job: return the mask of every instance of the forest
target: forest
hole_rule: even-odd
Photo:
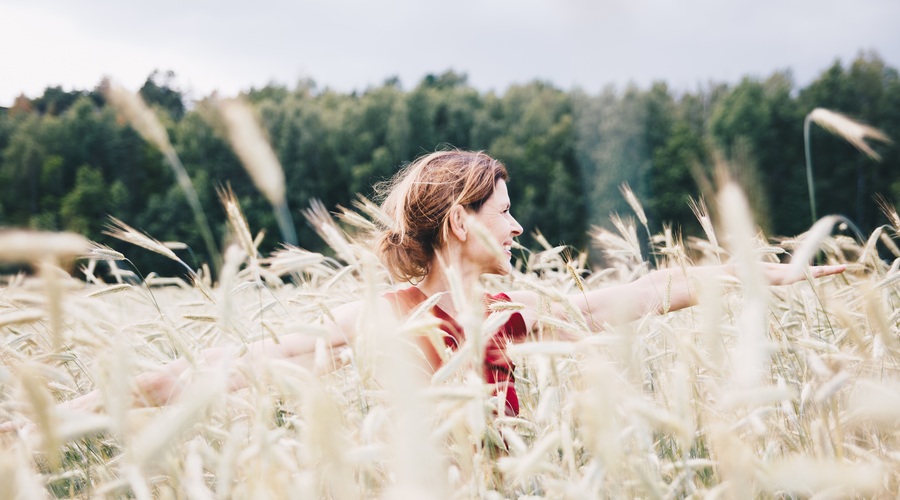
[[[788,69],[765,76],[746,76],[737,84],[707,83],[690,92],[674,91],[662,80],[646,88],[561,89],[544,80],[511,86],[501,92],[481,92],[468,83],[466,75],[451,71],[427,76],[408,90],[395,77],[360,92],[341,93],[304,79],[291,88],[274,84],[243,93],[258,114],[285,173],[288,202],[303,249],[323,250],[326,246],[303,220],[302,211],[319,199],[329,210],[351,205],[358,195],[373,197],[373,186],[419,155],[445,147],[484,150],[509,166],[514,214],[526,230],[521,243],[532,246],[538,230],[551,243],[586,249],[591,227],[608,225],[611,213],[631,213],[619,189],[627,183],[644,206],[651,228],[669,226],[687,235],[700,232],[689,202],[707,196],[721,165],[747,190],[757,221],[767,234],[795,235],[812,225],[806,177],[803,130],[805,117],[815,108],[828,108],[882,130],[890,138],[900,138],[900,76],[875,53],[862,53],[849,64],[837,60],[806,87],[799,88]],[[40,97],[19,96],[10,108],[0,108],[0,226],[73,231],[104,244],[111,240],[103,233],[111,215],[163,241],[183,241],[193,253],[194,264],[205,261],[204,246],[186,199],[159,151],[144,141],[105,100],[105,80],[89,91],[48,87]],[[227,233],[224,213],[216,195],[216,189],[231,185],[252,228],[267,231],[260,250],[267,252],[280,246],[277,224],[266,199],[258,193],[228,143],[215,107],[217,95],[188,100],[172,72],[157,71],[150,75],[138,92],[164,121],[171,140],[198,193],[203,210],[220,240]],[[885,222],[874,199],[879,194],[889,200],[900,198],[900,150],[892,142],[872,142],[880,162],[862,154],[845,141],[814,125],[809,132],[818,215],[842,214],[866,233]],[[171,263],[136,254],[137,265],[164,272]]]

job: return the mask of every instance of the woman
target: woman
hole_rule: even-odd
[[[511,272],[511,249],[514,239],[524,231],[510,211],[511,203],[507,190],[508,172],[503,164],[484,153],[452,150],[436,152],[420,158],[403,169],[382,190],[386,192],[383,208],[391,223],[377,239],[377,250],[384,264],[394,277],[412,285],[380,297],[382,308],[393,310],[398,319],[429,298],[436,300],[430,312],[441,321],[445,348],[456,349],[466,337],[458,320],[458,305],[450,298],[451,282],[456,280],[462,290],[480,290],[479,280],[483,274],[507,275]],[[654,271],[633,282],[568,296],[569,307],[561,305],[550,313],[562,316],[574,308],[590,319],[593,330],[604,324],[633,320],[646,314],[663,312],[664,302],[667,311],[674,311],[696,304],[692,282],[697,275],[733,275],[732,265],[681,270],[667,269]],[[515,302],[521,306],[487,342],[483,355],[485,379],[504,396],[506,414],[518,414],[518,403],[513,384],[513,366],[503,352],[508,341],[521,341],[539,320],[540,297],[536,292],[511,291],[504,294],[480,297],[485,302]],[[159,405],[169,403],[180,391],[181,375],[191,366],[182,358],[158,370],[137,376],[138,404]],[[307,336],[289,335],[281,338],[279,344],[267,339],[250,345],[243,357],[248,362],[259,356],[291,359],[306,364],[315,350],[315,340]],[[361,311],[361,303],[353,302],[334,309],[328,343],[333,347],[352,345]],[[787,264],[762,264],[768,283],[775,285],[790,284],[801,277],[791,277]],[[418,343],[427,369],[436,370],[442,362],[440,345],[435,345],[423,337]],[[100,403],[99,393],[95,391],[65,403],[71,409],[94,410]],[[818,277],[844,272],[845,265],[811,267],[811,276]],[[203,358],[212,363],[230,354],[227,349],[210,349],[203,352]],[[242,380],[232,380],[234,389],[245,384]]]
[[[383,262],[394,277],[415,285],[386,295],[384,299],[401,317],[429,297],[441,294],[431,312],[441,320],[447,347],[456,348],[465,336],[456,320],[456,305],[451,298],[449,268],[458,274],[462,290],[480,290],[479,279],[484,274],[509,274],[511,270],[511,249],[514,239],[524,231],[512,214],[507,187],[508,174],[504,164],[484,153],[453,150],[436,152],[420,158],[399,172],[387,186],[383,208],[393,224],[379,236],[377,248]],[[568,296],[568,301],[588,319],[595,330],[606,324],[633,320],[647,314],[678,310],[695,304],[696,296],[691,284],[699,273],[708,276],[733,274],[733,265],[687,269],[668,269],[655,271],[631,283]],[[523,305],[487,343],[484,363],[485,381],[499,384],[498,391],[505,394],[507,414],[518,414],[518,402],[512,382],[513,365],[503,353],[506,342],[523,340],[538,321],[540,295],[529,291],[512,291],[487,297],[488,301],[511,301]],[[337,321],[344,338],[334,339],[334,343],[342,343],[353,337],[359,307],[351,304],[341,309]],[[788,265],[765,263],[762,267],[769,282],[774,285],[789,284],[803,277],[791,277]],[[437,369],[442,362],[435,348],[427,340],[419,343],[425,359],[431,369]],[[818,277],[843,272],[845,265],[811,267],[811,276]],[[552,313],[563,317],[568,308],[559,306]]]

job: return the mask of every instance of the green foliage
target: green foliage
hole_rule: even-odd
[[[730,172],[745,188],[756,213],[756,219],[765,227],[770,226],[770,214],[767,209],[772,206],[767,198],[770,193],[765,189],[763,175],[758,169],[770,166],[772,161],[779,162],[778,153],[770,150],[770,142],[774,136],[771,130],[772,108],[765,83],[752,79],[746,78],[717,104],[710,121],[710,129],[716,143],[728,157],[732,159],[736,168]]]
[[[374,197],[373,185],[388,178],[407,161],[438,148],[451,147],[486,151],[509,166],[514,213],[526,229],[522,243],[531,245],[530,233],[538,229],[552,242],[585,247],[591,225],[606,225],[611,212],[631,214],[618,189],[626,181],[643,203],[653,228],[668,222],[693,234],[698,228],[685,200],[702,195],[695,175],[712,178],[712,158],[717,151],[732,165],[731,175],[743,183],[755,207],[759,222],[771,233],[794,234],[807,229],[808,215],[801,123],[813,107],[825,107],[858,118],[900,140],[900,77],[875,54],[862,54],[848,66],[837,62],[806,88],[797,89],[789,73],[776,73],[765,79],[746,78],[732,87],[720,84],[678,95],[661,81],[644,90],[632,85],[620,91],[611,87],[593,95],[581,90],[565,91],[541,81],[512,86],[501,93],[482,93],[469,85],[466,75],[451,71],[427,76],[408,91],[394,78],[362,92],[344,93],[318,88],[312,80],[301,81],[293,88],[273,84],[245,94],[256,109],[285,172],[289,205],[300,222],[299,211],[317,198],[330,208],[351,203],[357,193]],[[161,239],[183,241],[199,253],[204,248],[187,206],[159,152],[116,118],[98,90],[67,92],[51,86],[37,99],[20,98],[10,110],[0,110],[0,225],[76,230],[103,242],[101,231],[107,212]],[[276,220],[225,140],[214,109],[214,99],[201,100],[188,109],[171,72],[153,72],[139,92],[160,113],[218,237],[225,238],[224,217],[214,190],[230,183],[253,229],[266,231],[262,252],[278,246]],[[867,230],[881,223],[872,195],[900,196],[900,150],[894,145],[876,145],[885,162],[878,165],[838,138],[814,128],[812,140],[816,164],[816,188],[822,213],[843,213]],[[313,230],[301,223],[297,230],[301,245],[315,251],[325,247]]]
[[[647,201],[651,198],[648,185],[652,154],[646,143],[645,125],[647,116],[644,95],[635,87],[630,87],[620,95],[612,87],[595,97],[580,94],[576,95],[576,124],[578,132],[577,157],[581,169],[584,188],[589,210],[589,220],[594,224],[606,224],[609,214],[631,212],[618,190],[623,183],[629,184],[639,199]]]
[[[655,149],[652,157],[653,173],[650,182],[650,189],[653,194],[646,203],[645,210],[656,221],[676,221],[683,225],[683,232],[690,234],[698,234],[700,227],[691,210],[688,201],[690,197],[697,198],[698,189],[694,178],[695,172],[706,164],[708,155],[701,135],[690,127],[685,121],[678,121],[673,126],[671,132],[663,144]]]
[[[85,164],[77,170],[75,185],[72,190],[61,199],[59,212],[64,229],[83,234],[99,234],[106,219],[108,205],[112,206],[116,204],[109,196],[102,172]]]
[[[64,91],[60,86],[46,88],[42,96],[32,101],[33,110],[41,114],[60,115],[64,113],[77,102],[84,97],[86,97],[98,105],[104,101],[101,95],[98,91],[81,91],[77,90],[69,92]]]
[[[139,90],[140,95],[148,104],[158,106],[165,110],[174,120],[179,120],[184,116],[185,110],[182,93],[174,86],[175,75],[172,71],[162,72],[156,70],[147,79],[144,84]]]
[[[493,118],[500,122],[502,132],[490,141],[487,151],[507,164],[511,174],[510,193],[514,206],[513,210],[523,227],[533,230],[539,230],[552,241],[583,247],[586,243],[586,208],[579,181],[579,171],[575,156],[574,124],[571,97],[546,83],[535,82],[527,85],[511,87],[500,103],[500,112]],[[524,240],[527,246],[531,241],[527,235]]]

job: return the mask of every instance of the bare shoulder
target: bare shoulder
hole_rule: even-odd
[[[347,326],[354,324],[360,313],[361,307],[361,301],[352,301],[333,308],[330,311],[330,316],[325,317],[326,323],[329,320],[342,329],[345,330]]]

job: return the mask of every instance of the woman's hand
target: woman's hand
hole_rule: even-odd
[[[788,285],[803,280],[806,276],[801,269],[792,264],[768,263],[761,263],[760,267],[768,284],[775,286]],[[818,278],[841,273],[846,270],[846,265],[829,265],[813,266],[809,267],[809,276],[813,278]],[[735,275],[734,269],[732,266],[732,274]]]

